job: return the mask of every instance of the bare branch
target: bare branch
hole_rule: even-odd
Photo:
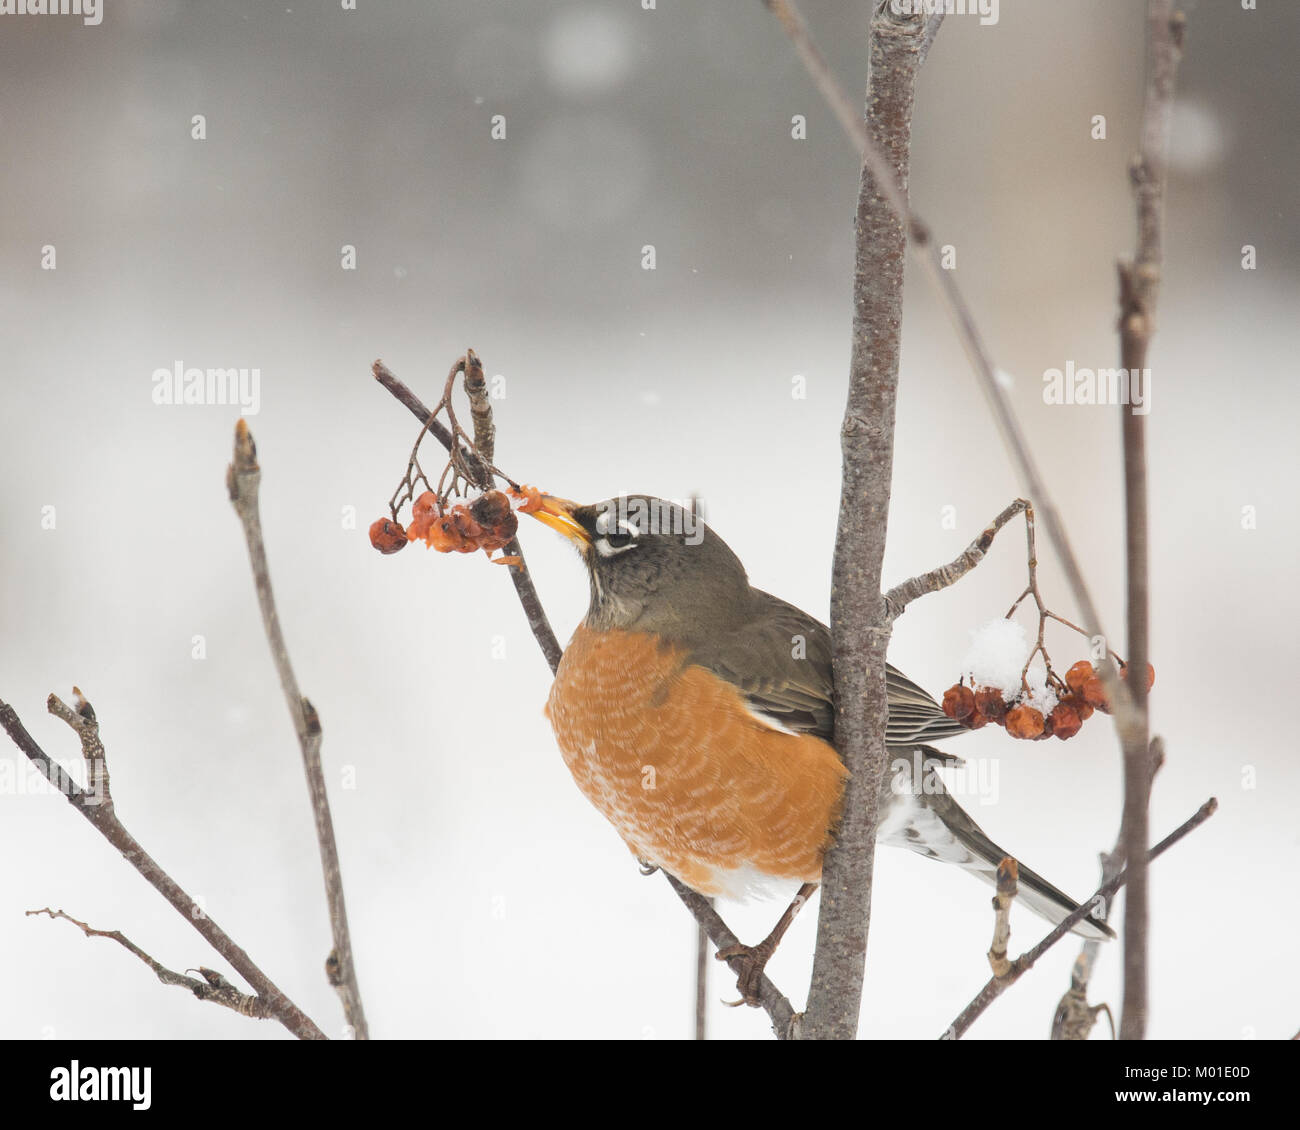
[[[1089,1006],[1087,1000],[1088,987],[1101,946],[1100,939],[1088,939],[1083,944],[1072,969],[1070,987],[1059,1002],[1052,1023],[1051,1036],[1052,1040],[1086,1040],[1099,1014],[1105,1012],[1114,1031],[1114,1019],[1108,1005]],[[1107,883],[1123,870],[1125,860],[1124,831],[1122,825],[1116,843],[1109,853],[1101,853],[1101,884]],[[1165,760],[1163,739],[1157,736],[1152,739],[1150,751],[1150,775],[1152,782]],[[1108,922],[1113,904],[1108,903],[1093,917]]]
[[[166,968],[117,930],[109,931],[98,930],[60,910],[56,911],[46,908],[26,911],[26,916],[46,915],[53,919],[65,919],[80,928],[87,937],[101,937],[115,941],[148,965],[163,984],[189,989],[198,1000],[210,1001],[228,1008],[244,1016],[260,1019],[270,1018],[272,1013],[266,1002],[261,998],[241,992],[218,972],[202,967],[196,968],[204,980],[200,980]]]
[[[1125,870],[1101,885],[1093,895],[1067,916],[1035,946],[1015,960],[1006,976],[992,978],[952,1023],[941,1039],[959,1039],[996,998],[1033,966],[1042,955],[1062,938],[1079,922],[1094,912],[1096,908],[1108,906],[1111,896],[1127,882],[1129,872]],[[1145,855],[1148,863],[1158,857],[1207,820],[1218,809],[1217,799],[1211,798],[1192,816]]]
[[[481,361],[472,349],[467,349],[464,376],[464,385],[471,403],[471,415],[474,427],[474,447],[484,462],[491,464],[494,458],[495,436],[495,427],[483,369]]]
[[[322,735],[318,714],[308,699],[300,694],[275,606],[261,526],[258,502],[260,475],[255,446],[244,417],[236,426],[233,461],[226,475],[230,498],[242,525],[247,544],[260,610],[270,649],[300,745],[315,823],[334,945],[325,962],[326,977],[339,993],[347,1022],[355,1039],[368,1040],[368,1028],[357,982],[338,853],[320,754]]]
[[[665,872],[665,878],[719,951],[739,946],[739,941],[714,908],[710,900],[687,887],[677,879]],[[774,1033],[780,1041],[795,1035],[793,1030],[797,1017],[789,1001],[764,973],[757,982],[760,1000],[772,1023]],[[739,957],[727,962],[738,975],[743,967]]]
[[[1148,946],[1148,882],[1144,851],[1149,840],[1150,766],[1146,679],[1149,645],[1148,494],[1146,464],[1145,414],[1121,408],[1125,474],[1128,654],[1138,676],[1128,680],[1133,709],[1117,720],[1124,754],[1124,800],[1123,837],[1131,875],[1126,895],[1124,929],[1124,993],[1120,1027],[1120,1039],[1142,1039],[1146,1026]],[[1130,170],[1136,194],[1138,239],[1135,260],[1119,264],[1121,358],[1132,388],[1135,376],[1144,372],[1154,324],[1161,265],[1166,166],[1175,79],[1182,50],[1184,23],[1182,13],[1174,14],[1172,0],[1148,0],[1148,77],[1141,133],[1141,152]]]
[[[710,965],[708,949],[710,939],[703,926],[697,922],[696,930],[697,936],[695,971],[695,1040],[700,1041],[707,1039],[708,969]]]
[[[324,1033],[261,971],[248,955],[206,913],[145,851],[119,820],[106,790],[81,789],[41,748],[23,725],[11,706],[0,701],[0,725],[35,766],[104,837],[255,990],[268,1014],[301,1039],[325,1039]],[[103,748],[98,739],[98,725],[92,707],[78,696],[82,705],[75,712],[51,694],[48,705],[50,712],[72,726],[81,738],[83,749],[98,749],[97,760],[104,761]]]
[[[995,913],[995,922],[992,942],[988,954],[991,969],[995,978],[1007,977],[1012,970],[1012,963],[1008,960],[1007,953],[1011,933],[1010,924],[1010,911],[1018,890],[1018,863],[1014,858],[1006,857],[999,863],[996,874],[996,891],[992,903]]]
[[[868,136],[864,123],[856,117],[844,115],[839,107],[848,101],[842,87],[821,58],[800,47],[799,35],[808,38],[801,20],[781,19],[807,69],[869,169],[878,192],[904,227],[928,282],[948,314],[969,361],[988,400],[998,428],[1029,495],[1043,519],[1079,608],[1088,634],[1107,637],[1059,513],[1012,408],[1008,390],[1011,380],[997,369],[957,283],[956,273],[943,268],[939,247],[922,219],[910,210],[902,184],[891,168],[882,148]],[[1100,672],[1121,729],[1132,707],[1130,697],[1109,665],[1103,664]],[[790,0],[779,0],[773,10],[797,11]]]
[[[927,18],[927,24],[919,50],[919,66],[923,66],[938,34],[946,13],[942,4],[937,4],[935,9]]]
[[[998,532],[1015,516],[1026,511],[1029,505],[1025,499],[1017,499],[1002,511],[986,529],[952,562],[894,586],[885,596],[886,613],[892,621],[897,619],[912,601],[923,595],[939,591],[955,583],[982,561]]]
[[[517,538],[504,548],[504,554],[519,558],[518,564],[507,567],[531,631],[552,671],[557,670],[563,650],[552,629],[533,582],[521,547]],[[382,362],[377,360],[371,368],[377,381],[384,387],[420,421],[429,424],[429,431],[449,452],[452,447],[452,435],[438,421],[432,420],[430,411],[415,393],[390,371]]]
[[[879,785],[888,760],[884,737],[888,705],[885,675],[891,621],[881,587],[892,475],[906,233],[899,217],[907,216],[906,192],[914,86],[924,23],[918,12],[896,17],[886,5],[878,9],[871,23],[866,115],[873,142],[864,146],[857,211],[851,359],[848,396],[841,430],[842,484],[835,551],[830,618],[835,701],[834,742],[849,773],[835,839],[824,861],[816,952],[802,1037],[852,1039],[857,1033],[869,927],[874,853],[879,820]],[[795,7],[781,2],[788,31]],[[794,40],[808,62],[806,36]]]

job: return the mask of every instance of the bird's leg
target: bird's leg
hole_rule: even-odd
[[[738,944],[720,949],[715,956],[717,960],[729,961],[737,960],[741,963],[739,969],[733,968],[737,975],[737,987],[741,994],[741,1000],[727,1003],[734,1007],[744,1003],[755,1008],[761,1005],[758,988],[766,964],[776,950],[780,942],[799,912],[817,888],[818,883],[804,883],[767,937],[755,946]]]

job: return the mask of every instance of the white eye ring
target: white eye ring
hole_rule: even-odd
[[[612,534],[603,534],[594,540],[595,548],[601,557],[610,557],[634,548],[637,543],[638,531],[634,525],[624,521],[619,521],[617,531]],[[616,545],[611,542],[611,536],[615,538],[627,538],[626,542]],[[597,524],[598,531],[602,524],[598,517]]]

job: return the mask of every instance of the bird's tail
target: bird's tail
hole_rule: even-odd
[[[960,764],[960,760],[927,746],[919,746],[911,758],[896,750],[900,757],[886,779],[880,838],[891,845],[905,847],[928,857],[961,866],[994,885],[998,864],[1009,854],[995,844],[949,794],[936,770],[944,764]],[[1028,867],[1019,865],[1017,900],[1055,926],[1080,905]],[[1083,937],[1102,940],[1116,936],[1104,922],[1090,916],[1080,921],[1071,931]]]

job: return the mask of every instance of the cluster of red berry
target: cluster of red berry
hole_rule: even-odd
[[[423,540],[427,546],[444,553],[456,552],[469,553],[481,549],[489,553],[504,547],[514,538],[518,524],[512,497],[518,501],[518,509],[526,513],[536,510],[541,504],[541,493],[535,488],[525,486],[516,491],[489,490],[470,502],[443,506],[434,491],[425,491],[413,502],[411,523],[408,528],[391,518],[379,518],[369,528],[371,544],[383,554],[400,552],[408,542]]]
[[[1047,714],[1023,701],[1006,703],[1001,689],[992,687],[972,688],[959,684],[950,687],[944,694],[942,705],[945,714],[969,728],[978,729],[990,722],[1003,726],[1012,737],[1024,740],[1040,740],[1054,736],[1063,740],[1073,737],[1096,709],[1110,714],[1110,703],[1101,680],[1090,661],[1081,660],[1070,667],[1065,676],[1066,694],[1059,696],[1056,706]],[[1154,668],[1147,664],[1147,690],[1154,684]],[[1127,679],[1130,668],[1126,666],[1120,670],[1120,679]]]

